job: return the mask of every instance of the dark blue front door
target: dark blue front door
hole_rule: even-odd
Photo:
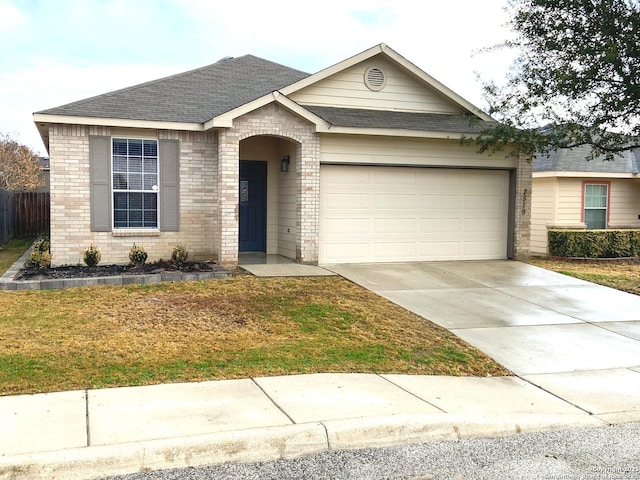
[[[266,196],[267,162],[241,160],[239,170],[239,251],[266,252]]]

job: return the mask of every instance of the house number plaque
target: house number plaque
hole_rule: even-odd
[[[248,189],[249,185],[249,183],[250,182],[242,180],[244,181],[240,181],[240,200],[241,202],[245,202],[249,201],[249,193]]]

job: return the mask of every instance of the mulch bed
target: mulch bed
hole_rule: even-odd
[[[15,280],[23,280],[32,279],[36,277],[40,279],[58,279],[114,276],[123,275],[159,274],[165,272],[181,272],[186,273],[209,272],[214,270],[216,265],[214,262],[187,262],[178,266],[169,261],[161,262],[148,263],[141,266],[127,265],[99,265],[95,267],[79,266],[64,266],[39,270],[41,269],[21,269]]]

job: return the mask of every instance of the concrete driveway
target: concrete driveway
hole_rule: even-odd
[[[522,378],[591,413],[610,415],[613,422],[622,415],[640,418],[640,297],[545,270],[531,265],[513,261],[472,261],[383,264],[354,264],[325,266],[330,270],[449,330],[487,354]]]

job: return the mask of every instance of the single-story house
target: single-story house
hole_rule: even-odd
[[[51,252],[54,265],[77,263],[90,243],[101,249],[103,262],[126,262],[132,244],[144,246],[150,258],[168,258],[175,244],[182,244],[196,257],[212,257],[223,265],[236,265],[241,251],[275,253],[306,264],[436,260],[501,259],[527,256],[529,245],[531,166],[527,160],[477,154],[475,146],[462,145],[459,138],[475,134],[494,120],[383,43],[312,75],[251,55],[223,59],[212,65],[35,113],[33,118],[49,152],[51,191]]]
[[[531,254],[548,254],[547,230],[551,228],[574,229],[640,228],[640,150],[628,151],[618,156],[612,161],[607,161],[602,158],[586,159],[590,152],[590,147],[584,146],[571,149],[560,149],[548,156],[538,156],[533,161],[533,191],[531,207]]]

